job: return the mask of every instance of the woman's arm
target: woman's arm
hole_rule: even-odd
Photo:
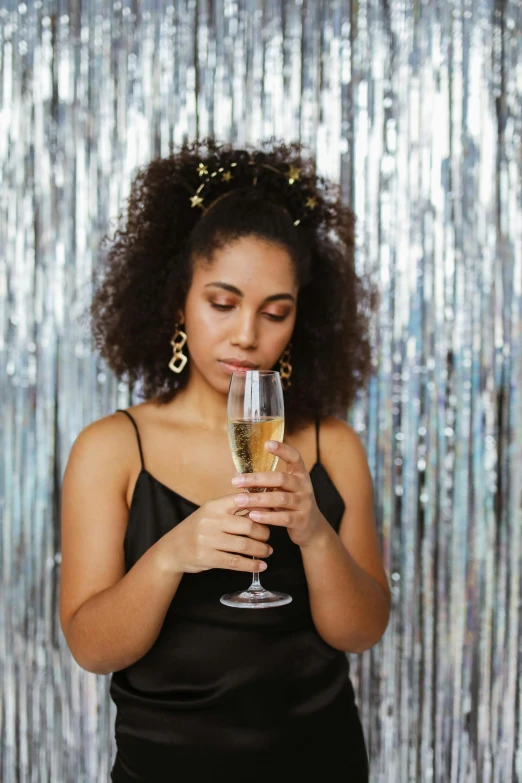
[[[337,534],[323,517],[316,534],[301,550],[309,590],[312,615],[317,629],[322,638],[334,647],[346,651],[360,653],[376,644],[385,632],[389,620],[391,600],[388,580],[383,566],[373,512],[374,505],[372,480],[363,446],[358,436],[348,424],[331,417],[321,425],[323,463],[344,501],[346,508]]]
[[[129,477],[128,457],[136,448],[133,431],[118,416],[109,416],[87,427],[78,437],[71,451],[64,477],[62,491],[62,554],[60,588],[60,620],[63,633],[73,656],[81,667],[93,673],[106,674],[124,668],[142,657],[151,647],[159,634],[165,615],[183,575],[164,569],[158,545],[153,545],[125,575],[123,544],[128,518],[126,495]]]
[[[390,611],[390,592],[359,566],[330,525],[326,523],[323,537],[301,551],[309,590],[311,611],[316,629],[323,639],[333,647],[347,652],[360,653],[372,647],[381,639],[388,624]]]
[[[181,580],[182,574],[172,577],[161,569],[156,544],[145,553],[119,582],[87,599],[62,628],[69,647],[77,663],[86,670],[98,674],[107,674],[125,668],[143,657],[150,649],[159,635],[166,613]]]

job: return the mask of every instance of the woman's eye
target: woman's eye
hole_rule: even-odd
[[[227,311],[233,308],[235,305],[227,305],[211,302],[211,307],[220,311]],[[281,321],[285,319],[287,315],[278,315],[270,313],[264,313],[270,320],[275,321]]]

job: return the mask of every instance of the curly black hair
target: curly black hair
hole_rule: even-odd
[[[159,403],[167,403],[187,384],[188,370],[176,375],[168,367],[175,314],[182,311],[191,282],[194,259],[212,261],[213,250],[237,238],[250,235],[275,242],[288,250],[295,266],[299,288],[296,321],[292,339],[292,382],[285,394],[285,429],[292,433],[318,416],[346,416],[358,390],[364,387],[372,370],[370,324],[377,294],[370,281],[355,272],[355,213],[341,201],[339,186],[316,174],[314,158],[305,154],[302,142],[283,143],[271,139],[255,147],[247,145],[242,149],[208,138],[184,143],[167,157],[154,159],[136,172],[125,213],[118,217],[118,227],[111,238],[107,233],[101,244],[109,249],[98,269],[90,311],[93,342],[117,377],[126,379],[132,387],[139,381],[142,399],[155,399]],[[202,203],[192,205],[198,188]],[[300,170],[291,182],[292,171]],[[188,343],[183,350],[190,355]]]

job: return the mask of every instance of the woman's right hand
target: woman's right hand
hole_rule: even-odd
[[[260,558],[268,557],[273,549],[266,543],[270,535],[270,529],[267,525],[255,522],[247,516],[237,516],[238,507],[235,502],[233,494],[206,502],[161,538],[156,545],[161,555],[162,566],[171,573],[197,573],[215,568],[252,572],[265,570],[267,566]]]

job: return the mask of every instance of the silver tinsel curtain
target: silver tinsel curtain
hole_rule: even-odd
[[[372,783],[508,783],[522,779],[521,627],[522,417],[522,0],[195,0],[26,0],[0,0],[0,349],[1,449],[0,778],[6,783],[91,783],[108,780],[113,754],[113,712],[106,678],[85,673],[73,662],[59,629],[57,599],[60,570],[59,508],[61,479],[71,444],[86,423],[130,402],[131,394],[94,355],[84,319],[101,238],[123,207],[136,167],[185,139],[212,134],[222,141],[253,142],[269,137],[303,140],[317,157],[319,171],[341,182],[343,197],[357,213],[357,264],[379,284],[380,306],[374,326],[375,376],[348,416],[368,449],[385,563],[393,588],[393,613],[385,638],[371,651],[351,658],[352,674],[370,753]]]

